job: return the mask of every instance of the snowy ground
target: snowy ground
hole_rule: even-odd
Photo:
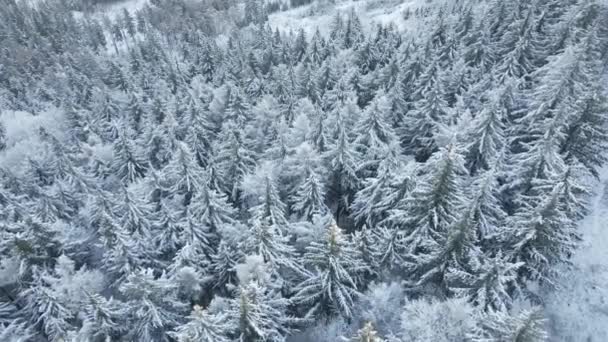
[[[122,10],[126,8],[130,13],[134,13],[138,10],[144,7],[150,0],[129,0],[127,1],[122,1],[106,5],[100,7],[99,12],[107,15],[111,18],[115,17],[114,16],[122,13]]]
[[[330,29],[332,19],[337,12],[343,13],[347,13],[353,10],[359,14],[365,27],[369,29],[380,23],[385,24],[393,22],[400,30],[405,30],[409,27],[413,27],[412,19],[404,20],[404,12],[409,8],[413,10],[423,2],[420,0],[345,0],[339,2],[335,5],[321,5],[315,1],[309,5],[298,7],[287,11],[274,13],[269,16],[269,22],[272,27],[287,31],[291,30],[295,32],[301,28],[303,28],[307,34],[312,35],[317,28],[323,33],[327,33]]]
[[[562,337],[559,341],[568,342],[601,342],[608,341],[608,234],[608,168],[604,168],[600,181],[595,185],[596,192],[591,213],[581,224],[580,230],[583,238],[578,251],[573,260],[574,266],[572,270],[564,272],[563,278],[559,280],[560,288],[548,296],[546,304],[555,334]]]

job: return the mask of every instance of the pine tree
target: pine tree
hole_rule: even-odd
[[[495,158],[506,145],[505,132],[505,110],[499,106],[498,98],[494,98],[488,106],[483,108],[481,112],[476,115],[471,124],[467,139],[467,166],[472,175],[484,169],[487,170],[490,166]]]
[[[407,148],[415,154],[417,159],[423,161],[427,159],[430,155],[438,149],[437,137],[442,126],[448,122],[449,110],[447,102],[445,99],[441,80],[437,79],[438,74],[430,67],[421,77],[419,81],[419,87],[420,99],[415,102],[413,111],[409,113],[405,120],[405,130],[404,137]]]
[[[448,232],[448,228],[456,222],[458,211],[464,200],[462,193],[463,177],[466,171],[463,158],[454,144],[449,144],[429,159],[423,169],[423,179],[413,191],[408,199],[409,205],[405,207],[394,210],[389,217],[390,222],[401,230],[405,232],[405,237],[411,253],[416,253],[436,247],[438,237]]]
[[[245,255],[258,255],[262,257],[264,262],[269,266],[269,272],[276,273],[282,267],[286,267],[291,270],[300,270],[301,268],[294,262],[295,250],[289,243],[289,237],[284,235],[281,231],[279,227],[271,223],[269,218],[257,219],[250,220],[250,227],[248,232],[239,246],[239,248]]]
[[[155,247],[158,248],[159,254],[162,256],[172,257],[181,246],[180,243],[180,237],[182,233],[184,222],[170,205],[170,204],[163,200],[161,203],[160,209],[156,214],[152,223],[152,233]]]
[[[297,67],[296,77],[297,83],[296,94],[300,97],[305,97],[309,99],[314,103],[318,102],[320,96],[315,74],[310,63],[302,63]]]
[[[171,333],[171,336],[180,342],[192,342],[196,341],[203,342],[229,342],[228,334],[230,331],[230,325],[226,322],[227,318],[227,313],[211,313],[208,309],[204,309],[197,305],[195,305],[192,312],[188,317],[188,322],[176,328],[174,332]]]
[[[167,185],[167,189],[171,195],[184,195],[184,204],[188,206],[194,195],[202,186],[203,181],[200,177],[204,172],[196,160],[194,155],[188,146],[184,142],[179,142],[170,161],[162,170],[162,182]]]
[[[325,203],[325,194],[324,185],[319,177],[313,169],[309,167],[307,170],[307,176],[303,182],[298,187],[292,198],[292,211],[296,212],[302,218],[311,221],[314,215],[324,215],[329,211]]]
[[[480,266],[476,271],[475,279],[472,283],[471,287],[458,290],[459,294],[468,296],[469,300],[485,310],[495,310],[504,311],[511,307],[513,300],[514,294],[518,294],[522,290],[518,287],[517,280],[518,269],[524,264],[520,262],[516,263],[510,262],[500,251],[495,257],[486,257]]]
[[[226,196],[214,190],[208,185],[202,185],[198,193],[194,198],[191,207],[192,213],[198,223],[208,228],[210,232],[214,234],[223,230],[221,229],[234,222],[235,210],[228,201]]]
[[[336,125],[336,139],[330,146],[324,157],[330,165],[331,174],[327,183],[328,187],[328,193],[329,203],[334,202],[336,207],[331,209],[335,212],[337,223],[341,223],[343,218],[349,215],[348,210],[351,201],[355,193],[359,186],[359,179],[356,172],[359,161],[359,155],[351,139],[348,134],[345,119],[342,114],[338,114]]]
[[[507,221],[512,231],[509,235],[510,244],[515,262],[525,262],[519,274],[525,279],[541,280],[551,283],[553,266],[560,263],[569,263],[568,259],[574,248],[577,237],[575,230],[575,222],[572,217],[568,217],[563,207],[564,189],[556,184],[555,179],[551,179],[554,186],[551,191],[543,192],[532,191],[533,195],[525,196],[521,201],[522,208]]]
[[[292,319],[286,315],[286,311],[289,301],[277,294],[272,292],[256,281],[252,280],[247,283],[240,286],[238,296],[231,300],[228,312],[232,324],[236,326],[236,331],[235,340],[242,342],[256,341],[260,340],[273,341],[283,341],[290,331],[289,326]]]
[[[189,111],[188,126],[184,140],[194,154],[199,166],[203,167],[207,167],[210,162],[213,152],[213,143],[215,136],[212,125],[207,118],[209,116],[208,112],[200,112],[194,107],[199,105],[195,102]]]
[[[352,216],[358,224],[366,224],[371,227],[375,227],[387,218],[390,210],[395,209],[400,202],[402,202],[413,188],[414,182],[412,178],[413,167],[407,167],[401,168],[385,161],[380,166],[376,177],[367,178],[363,181],[362,188],[356,194],[351,206]]]
[[[366,322],[361,329],[357,331],[356,335],[348,340],[354,342],[384,342],[384,339],[378,336],[378,332],[374,328],[372,322]]]
[[[433,242],[426,251],[414,255],[414,264],[411,278],[412,285],[418,286],[429,285],[435,285],[440,296],[446,296],[458,292],[459,288],[471,286],[474,282],[475,273],[480,266],[481,252],[479,248],[476,233],[472,228],[471,222],[474,214],[473,208],[468,206],[463,209],[463,213],[451,224],[448,230],[429,237]]]
[[[133,138],[134,134],[128,130],[123,130],[119,135],[113,146],[113,158],[110,167],[113,173],[117,175],[124,183],[131,183],[144,176],[148,168],[148,163],[137,146],[130,140]]]
[[[32,324],[39,327],[43,336],[52,341],[59,341],[67,337],[70,332],[73,328],[71,322],[74,318],[74,314],[56,297],[52,290],[44,280],[44,274],[39,273],[44,271],[37,270],[34,274],[33,284],[20,294],[24,298],[25,304],[22,310],[31,316],[30,320]]]
[[[371,103],[362,114],[362,116],[356,124],[354,128],[355,135],[357,136],[355,143],[360,152],[361,159],[365,161],[358,169],[364,176],[371,176],[375,175],[380,161],[388,155],[393,154],[400,155],[399,139],[388,122],[387,117],[390,109],[387,97],[380,93]]]
[[[579,162],[587,168],[596,178],[599,177],[599,167],[606,162],[603,152],[608,143],[608,133],[606,129],[605,119],[602,113],[606,113],[604,97],[597,92],[594,92],[580,100],[579,109],[573,117],[568,125],[565,139],[561,145],[560,152],[568,162],[575,160]]]
[[[90,293],[88,296],[84,309],[83,329],[90,338],[104,340],[110,340],[121,334],[126,328],[119,323],[126,318],[126,311],[124,306],[113,298],[107,299],[98,294]]]
[[[128,335],[131,340],[136,341],[169,341],[168,334],[172,328],[178,326],[181,315],[187,307],[176,299],[176,285],[163,276],[156,278],[151,269],[146,269],[130,274],[126,279],[124,283],[120,286],[120,292],[128,298],[127,305],[127,314],[129,326],[132,327]]]
[[[208,267],[216,248],[218,239],[217,233],[211,231],[211,228],[200,223],[196,216],[192,213],[192,209],[188,208],[186,211],[186,215],[182,233],[180,237],[181,247],[173,259],[170,269],[174,272],[183,267],[192,267],[197,271],[204,272]]]
[[[212,256],[210,266],[210,270],[212,275],[211,284],[214,289],[218,289],[221,292],[226,290],[226,288],[230,288],[238,282],[237,275],[234,268],[243,256],[243,254],[234,246],[233,246],[223,239],[220,242],[216,252]]]
[[[252,207],[249,211],[253,221],[267,222],[269,224],[279,229],[284,230],[287,223],[285,215],[286,206],[281,199],[274,180],[270,176],[266,176],[264,180],[265,188],[259,199],[259,204]]]
[[[480,240],[490,239],[495,234],[500,234],[501,230],[504,226],[507,214],[502,207],[499,185],[499,181],[496,170],[499,166],[496,161],[492,168],[477,176],[471,184],[472,194],[469,204],[474,212],[471,224],[473,225],[477,235]]]
[[[249,148],[244,133],[233,124],[230,121],[222,130],[218,138],[216,148],[214,148],[215,156],[213,161],[220,177],[224,181],[226,191],[233,203],[239,203],[241,190],[239,189],[239,185],[244,175],[251,172],[256,164],[253,153]]]
[[[355,278],[358,273],[366,270],[366,266],[357,261],[355,249],[345,238],[337,224],[333,220],[327,228],[322,242],[313,242],[307,248],[302,260],[306,267],[316,271],[314,275],[296,286],[293,301],[307,308],[306,317],[325,316],[338,314],[349,320],[353,315],[353,308],[356,298],[360,295],[358,291]]]
[[[524,310],[516,314],[512,314],[502,311],[490,312],[487,318],[482,324],[481,332],[479,337],[474,338],[474,342],[507,341],[540,342],[547,340],[548,334],[545,326],[547,321],[543,316],[540,308],[534,308],[530,310]]]

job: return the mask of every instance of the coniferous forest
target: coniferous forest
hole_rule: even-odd
[[[400,20],[417,20],[417,29],[402,30],[393,24],[365,26],[358,11],[338,12],[324,30],[290,31],[269,25],[268,15],[281,6],[260,0],[234,1],[154,0],[135,12],[125,10],[108,17],[83,13],[77,1],[53,0],[35,2],[0,0],[0,209],[0,341],[318,342],[512,342],[561,341],[544,309],[543,295],[560,286],[557,276],[570,264],[581,239],[579,223],[588,214],[594,184],[608,155],[608,104],[604,89],[608,50],[608,4],[598,0],[479,0],[427,1]]]

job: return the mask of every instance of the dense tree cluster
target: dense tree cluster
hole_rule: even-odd
[[[437,6],[420,18],[426,29],[403,34],[393,25],[377,26],[368,34],[356,12],[336,14],[327,35],[271,29],[263,2],[250,0],[223,44],[216,40],[218,3],[179,0],[155,1],[135,14],[125,11],[113,19],[76,18],[66,2],[38,2],[34,8],[21,1],[7,0],[0,10],[0,109],[43,115],[51,108],[62,113],[62,131],[39,128],[35,151],[17,165],[0,165],[0,341],[284,341],[310,328],[343,321],[345,341],[543,341],[548,337],[541,308],[520,306],[538,303],[536,289],[552,287],[557,267],[568,263],[579,238],[576,225],[588,210],[588,179],[604,164],[608,140],[606,100],[601,80],[608,56],[608,8],[599,1],[553,0],[520,0],[456,1]],[[0,124],[0,154],[15,147],[6,128]]]

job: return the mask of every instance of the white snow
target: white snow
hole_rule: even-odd
[[[384,24],[393,23],[401,30],[405,30],[409,27],[416,26],[409,22],[414,19],[405,20],[403,14],[407,8],[414,9],[423,2],[420,0],[343,0],[334,5],[322,4],[316,1],[308,5],[298,7],[287,11],[274,13],[269,16],[269,20],[270,26],[288,32],[291,30],[295,32],[301,28],[303,28],[309,37],[314,33],[317,28],[324,34],[327,34],[331,28],[331,23],[333,18],[337,12],[342,13],[344,16],[352,10],[359,15],[365,28],[369,29],[373,29],[375,25],[380,23]]]
[[[557,280],[561,287],[547,296],[546,302],[547,311],[551,319],[551,327],[554,333],[552,341],[575,342],[581,341],[592,342],[601,342],[608,341],[608,266],[606,262],[608,257],[608,168],[604,168],[601,174],[601,180],[597,183],[592,212],[581,224],[580,230],[583,238],[577,253],[573,258],[574,268],[563,273],[563,279]]]

